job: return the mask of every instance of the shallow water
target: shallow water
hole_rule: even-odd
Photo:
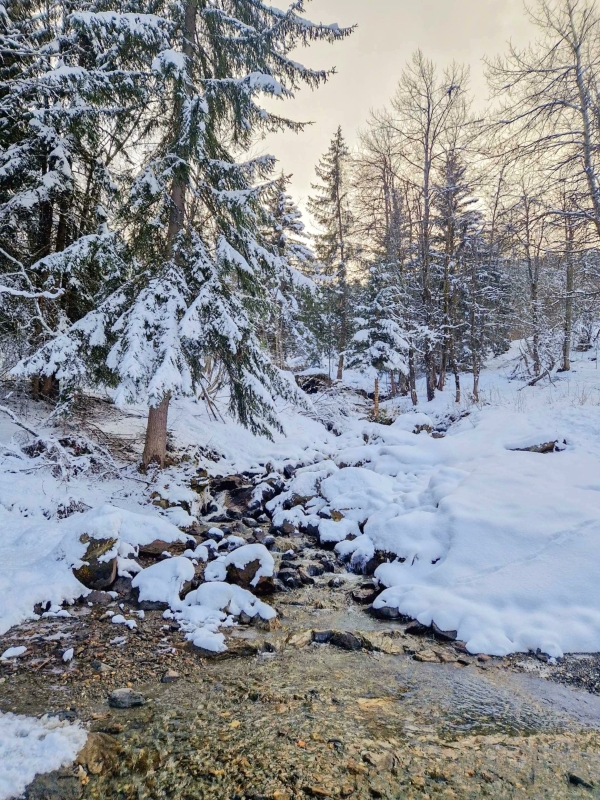
[[[600,778],[600,698],[494,666],[419,663],[408,656],[343,651],[329,645],[312,645],[296,651],[288,649],[254,658],[205,663],[202,680],[145,689],[154,702],[138,711],[113,712],[111,719],[127,726],[120,736],[124,754],[118,768],[90,782],[85,797],[138,798],[301,798],[313,796],[365,798],[442,797],[534,797],[538,798],[587,797]],[[389,630],[357,607],[312,611],[300,606],[287,606],[285,624],[294,629],[313,619],[313,628]]]

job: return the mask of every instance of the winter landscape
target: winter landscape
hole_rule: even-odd
[[[425,39],[409,59],[388,51],[395,90],[379,107],[369,106],[370,89],[356,85],[358,128],[347,133],[321,97],[344,73],[308,66],[324,54],[367,53],[361,25],[377,42],[400,13],[420,19],[430,6],[401,11],[394,1],[293,0],[276,7],[257,0],[0,1],[0,799],[59,800],[382,798],[593,798],[600,793],[600,10],[594,0],[536,0],[527,7],[509,2],[525,44],[501,40],[499,53],[484,52],[477,92],[467,64],[430,58]],[[309,128],[293,111],[305,94],[330,143],[307,162]],[[267,155],[294,134],[294,148]],[[472,0],[451,0],[464,15]]]

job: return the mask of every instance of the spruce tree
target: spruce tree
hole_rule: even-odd
[[[182,4],[152,3],[154,27],[169,36],[166,43],[145,42],[143,72],[154,76],[148,86],[148,122],[138,151],[146,154],[122,206],[121,224],[128,234],[127,257],[132,274],[82,319],[25,363],[24,371],[58,370],[65,385],[81,381],[82,375],[113,383],[117,402],[145,402],[150,407],[143,464],[165,462],[168,406],[173,395],[193,395],[201,388],[204,359],[218,358],[229,382],[231,408],[243,424],[264,435],[278,425],[271,393],[292,391],[260,346],[256,330],[267,299],[265,290],[280,267],[279,254],[261,233],[267,217],[264,197],[275,162],[268,156],[243,161],[243,154],[260,131],[303,127],[264,110],[259,103],[260,96],[289,97],[304,83],[315,88],[328,74],[302,67],[288,55],[294,48],[317,39],[333,42],[349,34],[337,26],[315,25],[303,17],[304,1],[295,0],[285,13],[255,0],[188,0]],[[102,14],[90,15],[100,26]]]
[[[352,239],[352,227],[353,223],[350,199],[350,152],[339,126],[328,149],[315,169],[320,182],[312,185],[315,194],[309,199],[308,208],[321,230],[315,237],[315,251],[318,258],[324,265],[326,276],[330,279],[329,290],[323,290],[324,298],[329,308],[325,312],[335,330],[338,358],[337,379],[341,380],[343,376],[345,353],[351,334],[349,306],[349,267],[353,256]]]
[[[282,173],[274,183],[267,197],[267,218],[264,233],[266,239],[275,250],[279,258],[279,264],[268,290],[271,300],[269,317],[264,322],[264,333],[277,366],[283,369],[290,358],[297,364],[306,364],[315,350],[316,344],[307,321],[316,291],[314,280],[317,276],[318,266],[315,256],[307,243],[308,238],[301,213],[288,191],[291,177]]]

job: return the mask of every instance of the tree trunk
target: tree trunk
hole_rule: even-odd
[[[394,371],[392,370],[390,373],[390,387],[391,397],[395,397],[397,393],[397,389],[396,384]]]
[[[168,410],[171,395],[168,391],[158,406],[149,408],[145,446],[142,461],[144,470],[150,463],[157,462],[162,469],[165,465],[167,432]],[[180,166],[174,176],[171,189],[171,205],[167,233],[167,258],[177,258],[174,247],[178,235],[184,227],[186,195],[189,179],[185,166]],[[190,62],[193,57],[196,38],[197,0],[188,0],[185,4],[182,52]],[[184,109],[183,99],[180,95],[175,107],[175,123],[180,129],[183,123],[182,117]],[[185,154],[181,154],[183,163],[185,163]],[[189,94],[190,90],[187,86],[184,90]]]
[[[574,281],[574,272],[573,241],[574,235],[572,223],[567,222],[567,242],[566,265],[566,289],[565,308],[562,371],[570,371],[570,355],[572,339],[573,303]]]
[[[142,465],[145,470],[152,463],[156,463],[162,469],[165,465],[167,437],[167,423],[170,394],[167,394],[158,406],[149,408],[148,420],[146,432],[145,445],[142,460]]]
[[[415,360],[414,349],[411,347],[409,351],[409,381],[411,400],[414,406],[418,406],[418,398],[416,390],[416,377]]]
[[[450,366],[454,375],[455,381],[455,403],[461,403],[461,395],[460,374],[456,358],[454,337],[452,337],[450,344],[449,354]]]
[[[373,413],[375,421],[377,421],[379,417],[380,405],[379,378],[375,378],[374,391],[374,409]]]
[[[337,373],[337,381],[341,381],[343,377],[344,363],[344,355],[343,353],[339,355]]]

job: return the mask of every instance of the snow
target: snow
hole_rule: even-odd
[[[0,523],[3,533],[0,543],[0,595],[3,599],[0,609],[0,634],[26,619],[35,619],[34,605],[50,603],[50,609],[44,616],[68,616],[68,610],[60,608],[64,602],[72,602],[90,592],[74,576],[72,569],[82,566],[87,544],[80,539],[85,536],[91,539],[116,539],[118,548],[133,550],[138,546],[159,539],[171,542],[186,539],[185,535],[164,519],[117,508],[106,504],[82,514],[76,514],[62,521],[49,521],[43,516],[31,525],[27,525],[29,519],[6,509],[5,504],[0,504]],[[0,485],[4,484],[3,478],[11,475],[0,476]]]
[[[192,562],[183,555],[162,561],[148,567],[137,574],[132,581],[132,588],[138,588],[140,601],[164,602],[172,606],[177,606],[179,602],[179,595],[185,583],[194,579],[195,571]]]
[[[0,660],[3,661],[13,658],[21,657],[28,649],[24,646],[17,646],[6,649],[0,656]]]
[[[210,582],[202,585],[187,595],[174,616],[186,633],[186,638],[197,647],[217,653],[226,651],[224,635],[217,630],[221,625],[233,625],[233,616],[238,616],[243,612],[252,617],[258,616],[266,621],[277,616],[275,610],[256,598],[252,593],[237,586],[222,582]]]
[[[223,581],[227,574],[227,567],[233,565],[239,569],[243,569],[252,562],[259,561],[259,566],[251,582],[252,586],[256,587],[262,577],[272,577],[274,572],[274,558],[263,544],[250,544],[239,547],[225,556],[220,556],[214,561],[207,565],[204,578],[208,581]]]
[[[456,405],[449,391],[413,410],[407,397],[381,403],[386,414],[398,419],[388,426],[347,415],[338,436],[327,431],[320,422],[290,406],[278,408],[285,434],[276,433],[273,441],[254,435],[228,417],[215,422],[203,406],[188,400],[173,400],[171,419],[175,447],[194,453],[199,441],[213,452],[198,464],[216,476],[248,471],[266,480],[280,479],[284,467],[304,464],[267,505],[277,526],[286,521],[316,527],[322,541],[335,545],[335,553],[359,572],[376,556],[381,564],[374,575],[385,589],[374,605],[394,607],[421,622],[456,631],[470,651],[499,655],[539,648],[555,658],[566,652],[600,652],[600,600],[594,555],[600,542],[600,373],[587,354],[578,355],[572,371],[530,388],[509,379],[511,352],[491,364],[481,375],[481,402]],[[34,605],[44,603],[44,615],[68,615],[68,603],[88,593],[71,573],[86,551],[80,535],[115,538],[120,571],[129,570],[141,599],[166,602],[189,640],[220,653],[226,645],[221,629],[236,623],[234,609],[270,609],[251,593],[224,583],[229,563],[242,569],[256,559],[260,568],[252,583],[273,574],[273,558],[263,545],[250,545],[215,528],[208,535],[221,538],[219,546],[210,538],[180,556],[166,559],[140,571],[135,548],[155,540],[189,540],[167,517],[177,508],[164,512],[148,504],[152,492],[187,505],[197,502],[197,495],[188,491],[183,467],[166,469],[149,488],[138,482],[75,480],[67,487],[45,470],[23,471],[24,462],[8,446],[0,467],[0,632],[35,615]],[[181,600],[181,591],[196,575],[193,560],[205,562],[205,584]],[[75,501],[93,508],[58,521],[61,509]],[[560,450],[547,454],[526,452],[524,448],[556,441]],[[12,421],[0,429],[4,443],[17,433]],[[445,438],[433,438],[430,429],[446,430]],[[219,592],[228,602],[216,602],[210,592]]]
[[[0,712],[0,800],[19,797],[36,775],[58,769],[71,763],[84,745],[87,737],[86,731],[78,724],[71,725],[61,721],[56,717],[45,716],[40,719]]]

